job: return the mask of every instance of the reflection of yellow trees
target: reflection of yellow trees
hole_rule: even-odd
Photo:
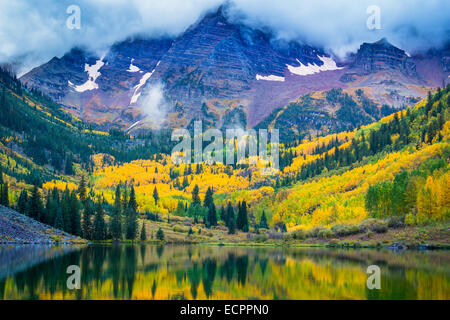
[[[6,279],[4,293],[6,299],[28,298],[33,292],[40,299],[215,299],[229,300],[255,298],[260,299],[364,299],[371,298],[394,299],[449,299],[450,289],[446,260],[442,252],[427,254],[419,252],[409,252],[403,256],[388,251],[358,250],[345,251],[318,249],[260,249],[175,246],[160,248],[154,246],[136,247],[121,247],[117,261],[111,258],[111,248],[101,261],[95,254],[81,259],[80,264],[88,280],[82,283],[81,290],[67,290],[65,286],[65,263],[58,262],[55,274],[61,269],[61,279],[54,281],[53,285],[41,279],[30,285],[23,279],[16,281],[11,277]],[[382,261],[382,291],[367,291],[366,284],[367,276],[366,269],[374,261]]]

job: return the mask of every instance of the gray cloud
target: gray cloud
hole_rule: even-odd
[[[200,18],[205,11],[216,9],[223,0],[86,0],[42,0],[38,1],[28,0],[0,0],[0,63],[12,63],[21,61],[23,70],[42,63],[56,56],[60,56],[75,46],[85,46],[94,51],[100,52],[113,43],[119,41],[136,34],[144,34],[157,37],[165,35],[176,36]],[[65,11],[72,4],[80,6],[81,12],[81,30],[71,30],[66,27],[66,21],[69,16]]]
[[[155,37],[165,35],[176,36],[200,18],[207,11],[214,10],[225,0],[58,0],[16,0],[12,1],[0,0],[0,63],[10,63],[21,62],[21,71],[45,62],[55,56],[60,56],[75,46],[85,46],[95,51],[101,51],[111,44],[136,34],[143,34]],[[319,1],[297,0],[228,0],[231,6],[229,13],[231,19],[243,22],[255,27],[268,27],[280,38],[300,40],[310,44],[328,49],[341,56],[356,49],[363,42],[374,41],[386,36],[392,43],[412,52],[418,49],[440,46],[444,42],[449,40],[450,31],[450,11],[448,0],[323,0]],[[67,7],[73,3],[81,7],[81,30],[66,29]],[[367,15],[366,8],[375,4],[381,8],[381,30],[368,30],[366,26]]]
[[[309,44],[331,49],[335,54],[342,56],[349,52],[357,49],[362,42],[372,42],[384,37],[388,38],[395,45],[412,52],[419,49],[423,50],[430,47],[438,47],[450,39],[450,8],[448,0],[357,0],[353,1],[345,0],[322,0],[318,1],[298,0],[285,0],[281,1],[265,0],[233,0],[233,5],[230,11],[232,17],[253,26],[265,26],[271,28],[279,38],[302,40]],[[369,17],[366,10],[370,5],[376,5],[380,8],[381,30],[368,30],[366,22]]]

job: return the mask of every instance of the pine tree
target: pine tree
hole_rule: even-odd
[[[17,202],[17,206],[16,207],[18,212],[25,215],[27,212],[28,194],[28,192],[24,189],[23,189],[20,194]]]
[[[73,191],[71,195],[70,202],[70,208],[71,228],[71,232],[73,235],[80,236],[82,235],[81,220],[81,218],[79,209],[79,202],[75,191]]]
[[[143,220],[142,227],[140,235],[140,240],[142,241],[146,241],[147,239],[146,232],[145,223]]]
[[[9,207],[9,198],[8,183],[4,183],[0,186],[2,186],[1,191],[1,204],[6,207]]]
[[[238,214],[236,222],[236,225],[238,229],[244,232],[248,232],[249,228],[248,217],[247,210],[247,206],[245,200],[243,202],[239,204],[238,209]]]
[[[128,206],[129,207],[135,212],[137,212],[138,206],[136,200],[134,187],[132,186],[131,185],[131,189],[130,196]]]
[[[205,196],[203,204],[204,207],[208,208],[213,204],[213,192],[211,188],[212,187],[208,187],[207,192],[206,191]]]
[[[116,188],[114,205],[111,217],[110,229],[110,233],[112,238],[118,240],[118,239],[122,239],[122,214],[121,197],[121,193],[120,188],[118,185]]]
[[[71,199],[70,195],[70,192],[67,186],[63,193],[61,199],[61,206],[64,222],[64,231],[65,231],[69,233],[71,232],[71,227],[70,206]]]
[[[64,222],[63,215],[61,207],[58,207],[56,213],[55,220],[53,224],[55,228],[60,230],[64,230]]]
[[[68,156],[66,160],[65,169],[65,171],[64,169],[66,175],[73,175],[74,173],[72,158],[71,156]]]
[[[203,205],[208,211],[206,222],[207,227],[208,226],[216,226],[217,224],[217,217],[216,210],[213,199],[213,191],[211,187],[209,187],[206,192]]]
[[[153,196],[155,203],[155,205],[157,205],[159,200],[159,197],[158,192],[156,186],[155,187],[153,191]]]
[[[263,209],[262,215],[260,221],[259,228],[262,228],[269,229],[269,227],[267,221],[266,215],[264,210]]]
[[[99,198],[98,201],[96,205],[96,210],[94,221],[94,230],[93,239],[96,240],[105,240],[106,238],[106,224],[105,224],[103,208],[103,207],[101,202]]]
[[[91,240],[93,239],[93,234],[92,217],[94,214],[91,202],[91,200],[87,200],[84,205],[83,218],[82,232],[83,236],[84,239]]]
[[[231,202],[228,202],[227,209],[227,218],[226,222],[228,229],[228,233],[230,234],[234,234],[236,231],[235,215],[234,210],[231,204]]]
[[[130,206],[126,211],[126,239],[130,240],[134,240],[136,238],[138,225],[137,224],[137,214]]]
[[[201,205],[201,201],[199,195],[199,188],[196,184],[192,192],[192,204],[195,205]]]
[[[208,217],[207,221],[209,226],[217,226],[217,217],[216,208],[214,204],[212,204],[208,209]]]
[[[127,209],[128,205],[128,191],[125,185],[124,190],[122,196],[121,202],[122,204],[122,210],[125,211]]]
[[[5,110],[7,110],[6,92],[6,89],[3,85],[2,90],[2,92],[0,102],[0,107],[1,107]]]
[[[185,208],[182,201],[178,201],[177,206],[177,210],[176,208],[175,214],[179,216],[184,216],[185,214]]]
[[[38,221],[42,218],[43,206],[43,205],[40,193],[37,186],[35,185],[33,189],[30,201],[29,212],[29,216],[34,219]]]
[[[184,176],[182,183],[182,189],[185,189],[188,185],[189,187],[189,182],[186,176]]]
[[[156,238],[161,241],[164,241],[165,237],[163,230],[160,228],[159,228],[156,234]]]
[[[227,217],[225,207],[223,206],[221,206],[220,213],[220,219],[225,222],[227,221]]]

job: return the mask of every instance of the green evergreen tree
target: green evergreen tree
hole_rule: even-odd
[[[229,234],[233,234],[237,231],[236,230],[235,213],[233,208],[230,201],[229,203],[228,201],[227,208],[227,218],[226,223],[228,228],[228,232]]]
[[[195,186],[192,192],[192,204],[197,205],[201,205],[201,201],[199,195],[199,189],[198,185],[195,185]]]
[[[102,203],[99,198],[98,201],[96,205],[96,210],[94,221],[94,228],[93,239],[96,240],[105,240],[106,238],[106,226],[104,218],[104,210],[102,204]]]
[[[8,183],[2,183],[1,186],[1,205],[6,206],[4,207],[9,207],[9,198]]]
[[[79,201],[77,197],[77,194],[74,190],[71,195],[70,202],[70,208],[71,228],[71,232],[73,235],[80,236],[82,235],[81,220]]]
[[[137,222],[137,214],[130,206],[126,211],[126,239],[130,240],[134,240],[136,238],[138,225]]]
[[[29,216],[39,222],[43,215],[43,205],[40,193],[38,187],[35,185],[32,192],[30,201],[29,210]]]
[[[269,227],[267,221],[266,215],[264,210],[263,210],[259,225],[259,228],[269,229]]]
[[[56,213],[55,220],[53,224],[55,228],[60,230],[64,230],[64,222],[63,215],[61,207],[58,207]]]
[[[157,205],[159,200],[159,197],[158,192],[156,186],[155,187],[153,191],[153,196],[155,203],[155,205]]]
[[[140,239],[141,241],[145,241],[147,240],[146,231],[145,225],[145,221],[143,221],[142,226],[141,232],[140,235]]]
[[[164,241],[165,240],[165,236],[163,230],[160,228],[159,228],[156,234],[156,238],[161,241]]]
[[[221,206],[220,213],[220,219],[225,222],[227,221],[227,217],[225,207],[223,206]]]
[[[63,193],[61,199],[61,206],[64,222],[64,231],[71,233],[71,226],[70,207],[71,199],[70,192],[67,186]]]
[[[122,216],[121,195],[120,186],[116,186],[114,205],[113,210],[111,215],[110,230],[111,237],[116,240],[118,240],[122,239]]]
[[[236,222],[236,225],[238,229],[244,232],[248,232],[249,230],[249,226],[247,210],[247,206],[245,200],[241,203],[239,204],[238,209],[238,214]]]
[[[92,217],[94,214],[92,205],[91,200],[88,199],[85,203],[84,207],[83,216],[82,234],[84,239],[91,240],[93,239],[93,232]]]
[[[129,204],[128,200],[129,196],[128,195],[128,191],[126,187],[124,187],[124,188],[121,201],[122,203],[122,210],[125,212]]]
[[[134,187],[132,186],[131,185],[131,189],[130,196],[128,206],[129,207],[135,212],[137,212],[138,206],[136,200]]]
[[[66,160],[65,169],[65,171],[64,169],[66,175],[73,175],[74,173],[73,165],[73,161],[71,156],[68,156]]]
[[[217,224],[217,217],[216,210],[213,199],[213,191],[211,187],[209,187],[206,192],[203,205],[208,211],[206,222],[205,224],[209,227],[210,226],[216,226]]]
[[[175,214],[179,216],[184,216],[186,212],[185,211],[185,206],[184,206],[182,201],[178,201],[177,206],[177,210],[176,208]]]
[[[18,212],[25,215],[26,214],[27,214],[28,193],[25,189],[23,189],[20,194],[17,202],[17,206],[16,207]]]

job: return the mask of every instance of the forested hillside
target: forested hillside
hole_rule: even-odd
[[[339,90],[326,93],[329,100],[347,99],[348,113],[338,115],[357,129],[316,138],[308,137],[301,141],[294,140],[281,145],[280,171],[272,176],[261,175],[261,165],[185,164],[173,164],[169,154],[171,147],[169,132],[150,133],[135,137],[113,130],[106,132],[96,131],[95,125],[82,122],[62,110],[48,98],[36,91],[28,89],[3,69],[0,77],[1,95],[0,121],[1,145],[0,163],[2,171],[1,203],[40,221],[84,238],[97,240],[146,238],[155,231],[157,239],[165,239],[163,230],[189,237],[203,227],[215,232],[226,230],[228,234],[250,233],[254,234],[270,229],[282,231],[315,230],[315,236],[327,237],[364,230],[374,223],[382,231],[384,224],[419,225],[446,223],[450,217],[450,175],[449,171],[450,149],[449,86],[432,94],[416,105],[382,118],[393,111],[374,106],[360,94],[357,102]],[[367,126],[361,124],[382,119]],[[351,110],[352,106],[361,110],[356,113]],[[284,119],[279,115],[271,121]],[[283,113],[293,109],[291,104]],[[352,116],[360,114],[359,121]]]

